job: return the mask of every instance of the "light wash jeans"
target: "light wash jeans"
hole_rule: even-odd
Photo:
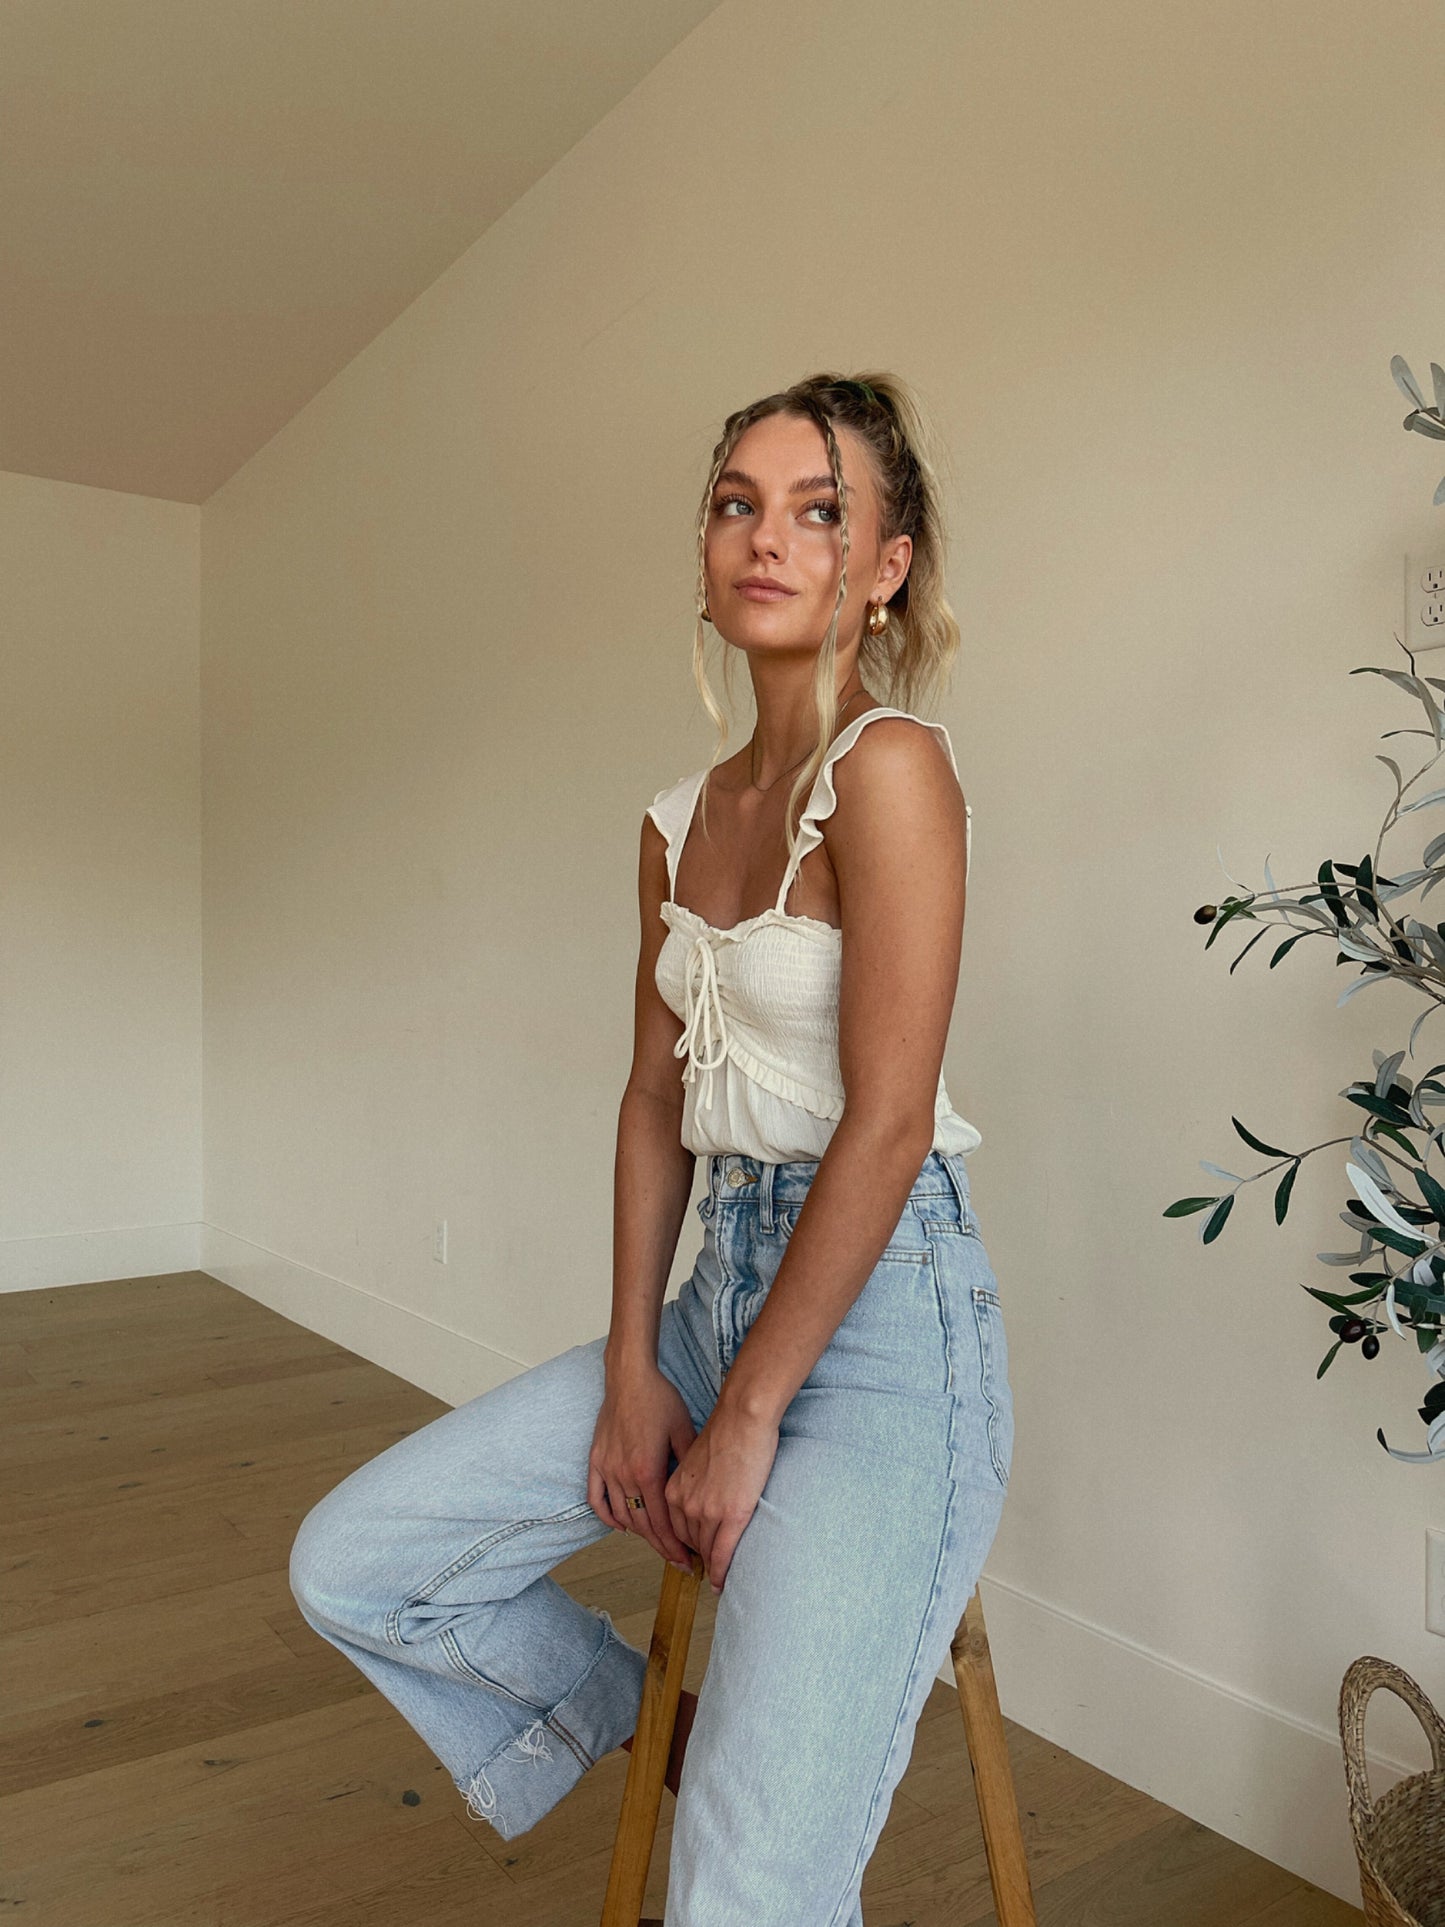
[[[775,1462],[726,1575],[674,1813],[665,1927],[861,1927],[861,1879],[912,1751],[914,1729],[997,1531],[1012,1459],[1013,1417],[1000,1301],[959,1154],[929,1153],[885,1252],[782,1418]],[[542,1362],[423,1426],[344,1479],[306,1515],[291,1552],[290,1584],[305,1619],[379,1687],[446,1766],[470,1811],[508,1840],[528,1830],[636,1726],[646,1657],[547,1575],[555,1564],[609,1532],[587,1504],[588,1459],[604,1391],[603,1336]],[[661,1313],[659,1361],[700,1430],[773,1281],[818,1161],[770,1163],[731,1153],[706,1159],[709,1189],[696,1206],[706,1231],[692,1275]]]

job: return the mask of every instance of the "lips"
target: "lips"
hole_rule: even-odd
[[[782,599],[796,593],[783,585],[764,578],[750,578],[744,580],[737,585],[739,592],[752,598],[761,600]]]

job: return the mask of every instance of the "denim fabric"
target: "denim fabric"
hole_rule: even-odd
[[[930,1152],[880,1260],[782,1417],[776,1460],[727,1572],[674,1816],[665,1927],[861,1927],[861,1879],[912,1751],[914,1730],[995,1535],[1007,1491],[1014,1419],[999,1291],[971,1202],[962,1154]],[[470,1812],[511,1840],[547,1814],[591,1764],[634,1733],[646,1655],[622,1640],[608,1614],[583,1607],[547,1575],[555,1564],[609,1532],[586,1501],[588,1459],[604,1391],[603,1336],[534,1366],[421,1428],[352,1473],[307,1513],[291,1552],[291,1587],[304,1618],[379,1687],[447,1767]],[[697,1204],[704,1240],[690,1277],[661,1313],[659,1362],[701,1429],[776,1274],[818,1161],[768,1163],[732,1152],[706,1159],[708,1188]]]

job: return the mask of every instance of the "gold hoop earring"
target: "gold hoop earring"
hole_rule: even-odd
[[[869,634],[876,637],[882,634],[888,627],[890,620],[889,610],[886,604],[880,603],[871,606],[867,624]]]
[[[712,620],[705,593],[698,613],[702,621],[711,624]]]

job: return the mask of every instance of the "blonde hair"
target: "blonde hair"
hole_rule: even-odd
[[[818,738],[789,793],[784,819],[790,862],[796,849],[799,815],[834,734],[838,715],[835,665],[838,622],[846,595],[850,543],[847,504],[834,423],[841,423],[857,436],[867,452],[878,502],[880,544],[885,546],[902,533],[912,539],[909,571],[888,604],[889,620],[881,635],[872,635],[865,624],[857,658],[860,674],[878,679],[886,705],[910,710],[944,684],[959,646],[959,627],[944,589],[946,539],[941,510],[939,478],[944,459],[914,395],[897,376],[879,372],[851,378],[829,373],[813,375],[729,414],[715,451],[697,520],[698,586],[693,668],[701,699],[720,732],[708,769],[715,767],[727,742],[729,725],[707,679],[704,663],[705,535],[718,477],[741,435],[758,420],[784,411],[819,423],[838,493],[841,563],[835,607],[816,660],[814,684]],[[731,702],[732,650],[724,660],[724,683]],[[705,778],[701,803],[704,836],[708,785]]]

